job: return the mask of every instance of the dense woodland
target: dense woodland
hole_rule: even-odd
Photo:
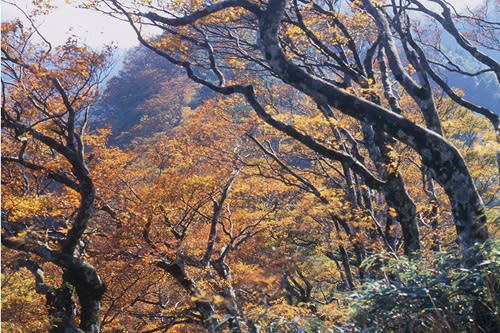
[[[460,11],[444,0],[150,0],[136,1],[106,0],[102,1],[75,1],[71,4],[109,15],[109,20],[125,20],[142,44],[127,52],[119,73],[109,77],[117,58],[111,45],[93,50],[71,37],[64,45],[53,45],[38,31],[38,22],[51,10],[49,1],[35,1],[31,13],[19,8],[23,21],[2,22],[2,314],[1,329],[5,332],[151,332],[312,333],[333,332],[500,332],[499,170],[500,166],[498,104],[492,103],[500,86],[500,1],[485,1]],[[457,78],[491,87],[491,101],[477,101],[469,91],[456,88]],[[158,35],[144,34],[148,27],[156,27]]]

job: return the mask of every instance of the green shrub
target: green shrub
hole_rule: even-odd
[[[367,268],[383,263],[381,279],[364,283],[357,292],[353,294],[353,305],[351,309],[351,324],[339,329],[346,332],[407,332],[411,333],[426,332],[500,332],[500,241],[492,241],[481,245],[477,249],[483,259],[472,268],[462,268],[459,258],[448,254],[438,253],[430,260],[402,258],[395,259],[379,256],[368,259],[366,263]]]

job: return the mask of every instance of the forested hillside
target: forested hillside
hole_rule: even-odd
[[[199,106],[203,98],[207,97],[208,90],[196,85],[183,75],[182,71],[144,47],[138,47],[126,53],[123,65],[117,75],[111,78],[106,84],[106,88],[93,107],[93,118],[90,125],[94,128],[112,127],[112,135],[109,140],[111,144],[117,144],[121,146],[128,144],[134,139],[144,138],[159,133],[167,131],[179,125],[182,120],[184,114]]]
[[[166,60],[156,56],[153,51],[141,46],[125,53],[123,65],[119,64],[119,72],[109,80],[103,93],[93,107],[91,126],[95,128],[111,127],[113,133],[109,140],[111,144],[125,145],[136,138],[143,138],[166,131],[180,124],[184,113],[196,109],[202,101],[212,96],[209,89],[192,83],[180,70]],[[491,74],[471,78],[451,73],[447,77],[450,86],[456,87],[465,93],[475,102],[481,102],[495,113],[500,112],[495,106],[500,102],[500,86]],[[467,59],[467,55],[463,50],[459,56]]]
[[[72,37],[64,45],[53,45],[39,32],[37,24],[51,8],[37,0],[28,22],[2,21],[2,332],[94,333],[103,332],[317,333],[330,332],[500,332],[499,166],[500,162],[498,107],[454,86],[471,79],[497,86],[500,81],[498,6],[487,3],[460,12],[444,0],[364,1],[229,0],[215,1],[104,1],[72,3],[128,22],[142,44],[126,53],[123,66],[114,77],[107,78],[113,64],[113,47],[92,50]],[[152,25],[162,32],[156,36],[143,33]],[[460,53],[449,51],[450,42]]]

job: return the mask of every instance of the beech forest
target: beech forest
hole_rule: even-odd
[[[7,333],[117,333],[136,332],[203,333],[500,333],[500,0],[199,0],[2,0],[1,40],[1,331]],[[51,18],[61,7],[102,18],[105,31],[117,24],[136,46],[125,48],[110,42],[94,45],[98,34],[82,36]],[[63,42],[55,41],[44,27],[50,24],[66,36]],[[82,29],[91,29],[96,24],[88,19]]]

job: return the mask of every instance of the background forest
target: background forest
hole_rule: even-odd
[[[25,19],[2,22],[2,332],[247,332],[251,333],[382,332],[500,332],[499,154],[500,1],[486,1],[460,11],[444,0],[402,0],[372,1],[313,0],[75,1],[71,4],[110,15],[109,20],[125,20],[142,44],[127,51],[117,72],[115,49],[108,45],[94,50],[71,37],[62,45],[52,45],[38,29],[38,23],[51,10],[50,1],[34,1],[30,13],[18,7]],[[160,30],[161,34],[144,34],[149,26]]]

